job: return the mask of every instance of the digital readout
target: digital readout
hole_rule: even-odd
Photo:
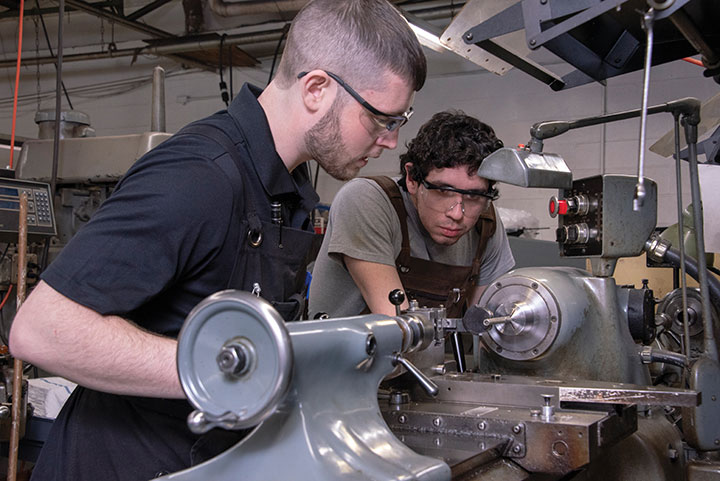
[[[4,209],[19,210],[19,202],[8,201],[0,200],[0,209]]]
[[[11,196],[18,197],[19,195],[18,190],[17,188],[1,187],[0,188],[0,195]]]

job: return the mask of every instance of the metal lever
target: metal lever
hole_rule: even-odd
[[[641,113],[641,122],[637,182],[634,195],[633,204],[633,211],[639,211],[643,207],[646,194],[646,190],[644,184],[644,170],[645,150],[646,132],[648,109],[648,98],[653,41],[654,10],[651,7],[643,16],[643,21],[642,26],[646,33],[646,51],[644,67],[643,90]]]
[[[402,313],[401,305],[405,300],[405,293],[400,289],[393,289],[389,294],[388,298],[390,303],[394,305],[396,310],[396,316],[400,316]]]
[[[239,420],[238,416],[230,412],[227,412],[220,416],[214,416],[199,410],[195,410],[188,415],[187,423],[190,431],[196,434],[203,434],[217,427],[229,430],[233,430],[238,429],[237,424]]]
[[[413,374],[425,391],[430,395],[434,397],[439,393],[439,387],[432,381],[408,360],[400,354],[397,353],[393,355],[393,364],[395,365],[399,363],[412,374]]]

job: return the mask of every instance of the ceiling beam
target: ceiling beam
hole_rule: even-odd
[[[151,3],[125,16],[129,20],[136,20],[141,17],[151,12],[173,0],[156,0]]]
[[[131,20],[125,17],[103,9],[94,6],[81,0],[65,0],[66,4],[76,9],[107,20],[123,26],[129,29],[144,33],[155,38],[173,38],[175,35],[148,25]]]

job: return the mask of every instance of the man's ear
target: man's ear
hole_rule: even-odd
[[[411,170],[414,166],[412,162],[406,162],[404,168],[405,166],[405,176],[406,186],[408,191],[411,195],[415,195],[417,193],[419,186],[418,182],[413,179],[411,175]]]
[[[322,70],[317,69],[309,72],[300,79],[300,89],[303,103],[306,109],[313,113],[322,110],[327,105],[328,109],[332,103],[337,93],[337,84]]]

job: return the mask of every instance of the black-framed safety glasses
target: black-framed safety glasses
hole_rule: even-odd
[[[499,199],[499,190],[492,188],[486,191],[461,189],[449,186],[440,186],[427,181],[423,178],[420,182],[427,192],[429,205],[434,209],[440,212],[447,212],[454,208],[456,205],[460,204],[464,215],[468,209],[468,214],[474,214],[485,211],[492,201]],[[460,194],[460,200],[458,200],[457,194]]]
[[[338,76],[330,71],[323,70],[326,74],[338,83],[342,87],[362,106],[373,115],[372,119],[381,127],[390,132],[393,132],[406,124],[415,111],[411,107],[401,115],[393,115],[385,113],[374,107],[368,102],[358,93]],[[304,70],[296,76],[299,79],[310,73]]]

